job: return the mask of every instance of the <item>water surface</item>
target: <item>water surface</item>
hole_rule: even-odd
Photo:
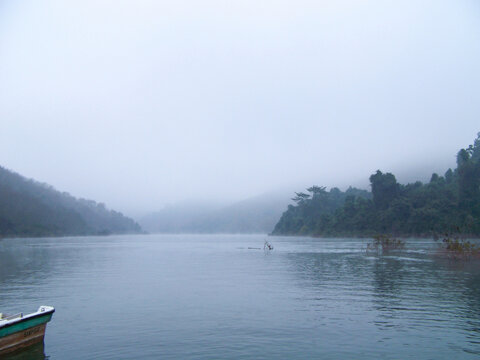
[[[14,355],[8,359],[193,359],[330,359],[334,358],[377,359],[413,358],[418,359],[478,359],[480,354],[480,271],[478,263],[463,263],[439,258],[433,255],[436,244],[428,240],[410,240],[404,252],[383,256],[367,255],[365,251],[367,240],[350,239],[268,238],[275,248],[271,253],[247,248],[263,247],[264,235],[144,235],[138,236],[87,237],[44,239],[5,239],[0,242],[0,311],[7,313],[35,311],[39,305],[54,305],[56,312],[47,327],[45,344]]]

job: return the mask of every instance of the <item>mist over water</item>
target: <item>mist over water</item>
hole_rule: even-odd
[[[113,359],[210,359],[214,358],[233,359],[334,358],[381,359],[415,358],[420,359],[476,359],[480,354],[480,273],[477,264],[445,261],[433,256],[438,245],[429,240],[410,240],[406,251],[386,256],[373,256],[365,254],[366,240],[269,237],[275,248],[271,253],[247,248],[263,246],[264,235],[161,235],[137,236],[7,240],[0,241],[0,277],[2,284],[0,307],[5,312],[27,311],[34,305],[54,304],[57,310],[47,328],[44,348],[28,349],[22,356],[32,359],[81,359],[90,358]]]

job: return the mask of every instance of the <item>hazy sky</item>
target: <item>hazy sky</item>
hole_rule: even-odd
[[[194,199],[238,200],[270,190],[301,184],[335,185],[368,184],[368,176],[378,168],[402,175],[413,171],[422,176],[454,166],[457,149],[470,145],[480,129],[480,2],[476,0],[352,1],[255,0],[221,1],[99,1],[0,1],[0,165],[79,196],[93,199],[130,214],[159,209],[166,203]]]

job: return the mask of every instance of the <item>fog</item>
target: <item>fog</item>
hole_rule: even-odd
[[[293,189],[313,184],[329,186],[368,186],[368,176],[377,169],[394,172],[400,181],[421,178],[455,165],[455,152],[471,144],[480,128],[480,4],[476,0],[428,1],[204,1],[11,1],[0,1],[0,165],[78,196],[104,202],[110,207],[131,214],[157,210],[169,203],[193,200],[229,202],[280,189]]]

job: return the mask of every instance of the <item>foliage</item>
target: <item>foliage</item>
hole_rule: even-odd
[[[461,239],[457,236],[453,237],[447,234],[443,240],[444,247],[445,253],[449,258],[456,259],[468,259],[473,257],[480,258],[480,247],[470,241],[463,239]]]
[[[372,243],[367,244],[367,251],[372,251],[385,253],[386,252],[394,250],[403,250],[405,247],[405,242],[402,240],[394,238],[391,238],[386,235],[381,234],[381,235],[375,235]]]
[[[276,225],[272,233],[280,235],[343,236],[372,236],[379,233],[401,236],[429,236],[461,229],[461,233],[476,237],[480,236],[480,132],[473,145],[458,152],[456,170],[448,169],[442,177],[433,173],[428,183],[417,182],[404,185],[398,183],[392,173],[383,173],[379,170],[370,177],[371,192],[350,188],[345,193],[335,188],[327,192],[324,187],[314,186],[308,189],[309,194],[301,192],[294,197],[295,205],[290,205]]]
[[[65,192],[61,193],[50,186],[23,177],[0,166],[0,237],[23,236],[50,236],[106,234],[115,233],[133,233],[142,231],[134,221],[115,211],[107,209],[104,204],[89,200],[77,199]]]
[[[313,186],[306,190],[311,194],[300,193],[296,193],[296,195],[292,200],[296,202],[296,206],[292,205],[288,205],[288,210],[284,212],[280,220],[276,225],[273,234],[284,234],[289,235],[300,234],[307,235],[311,234],[312,230],[319,228],[330,222],[334,212],[350,199],[368,199],[371,195],[366,191],[353,188],[349,188],[346,192],[342,192],[337,188],[333,188],[327,192],[324,187]]]

